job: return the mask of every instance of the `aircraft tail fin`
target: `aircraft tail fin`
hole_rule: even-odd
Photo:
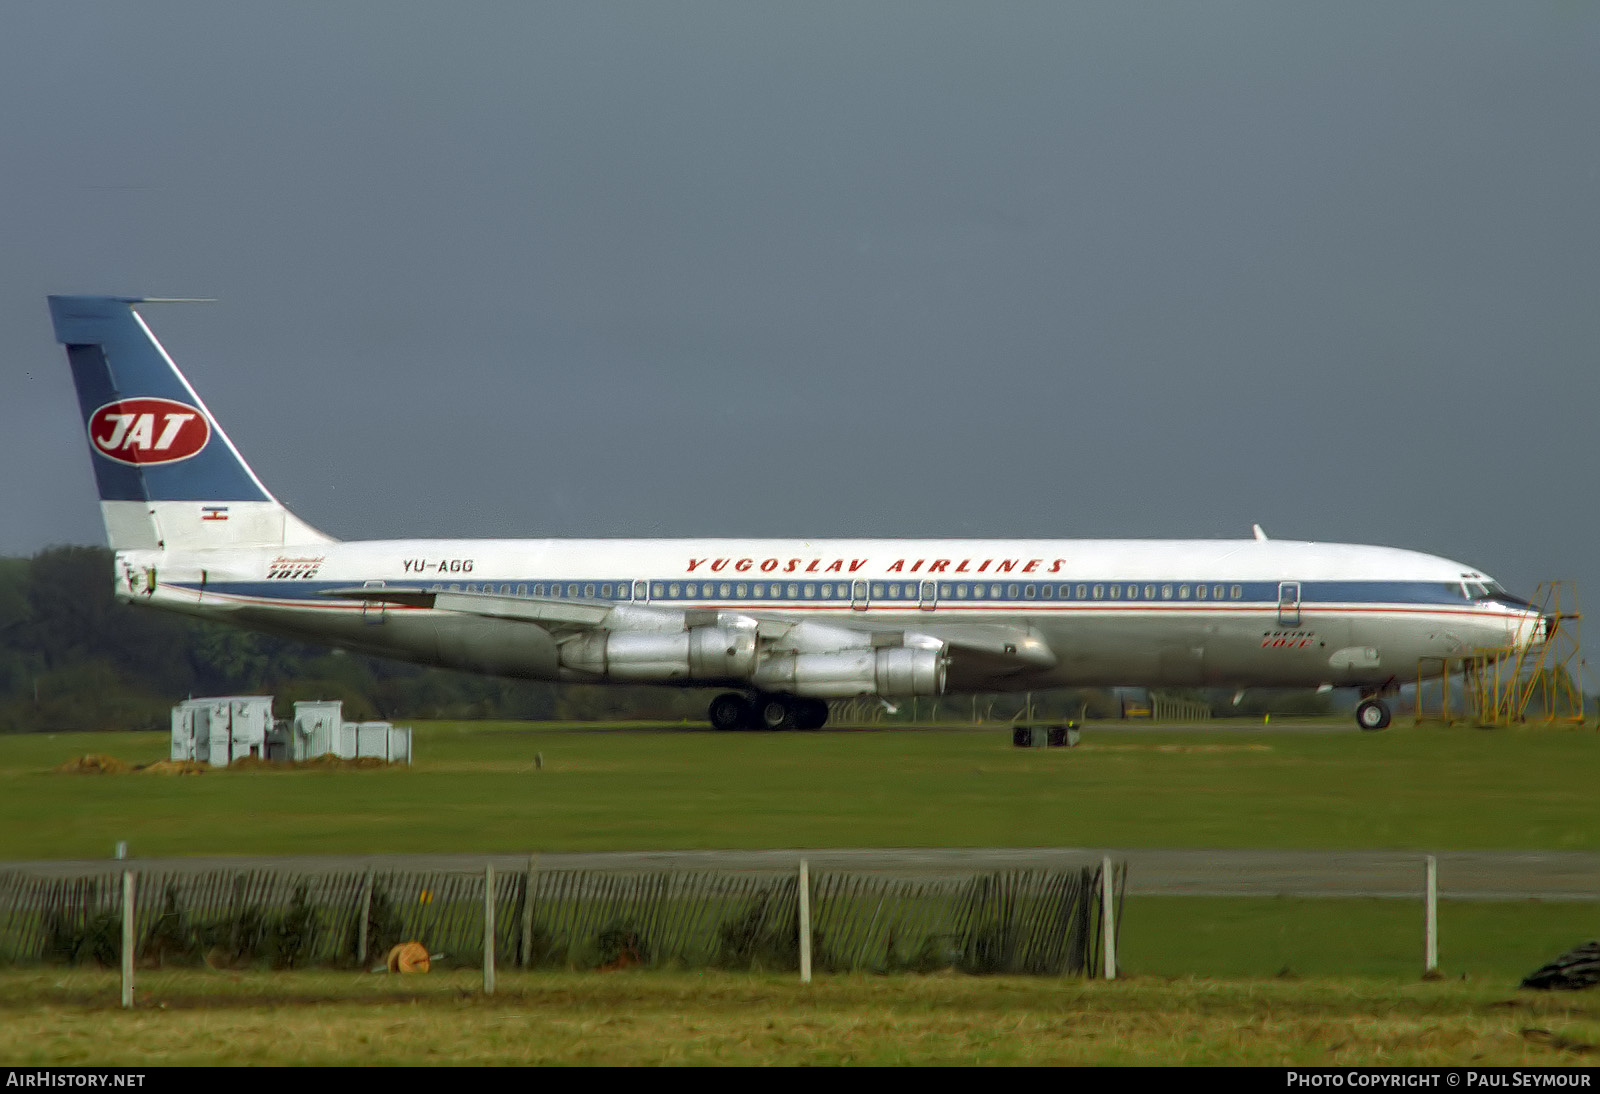
[[[49,304],[57,338],[66,348],[89,442],[109,544],[114,549],[194,549],[212,547],[304,545],[333,541],[301,521],[278,502],[258,479],[133,306],[156,301],[139,298],[96,296],[50,296]]]

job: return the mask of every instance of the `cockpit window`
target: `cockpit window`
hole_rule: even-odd
[[[1502,603],[1528,609],[1534,609],[1534,605],[1529,601],[1509,593],[1505,588],[1495,581],[1487,581],[1486,586],[1488,596]]]

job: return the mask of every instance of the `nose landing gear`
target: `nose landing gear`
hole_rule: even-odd
[[[1364,731],[1375,731],[1384,729],[1390,725],[1392,716],[1388,704],[1381,699],[1374,697],[1363,698],[1356,709],[1356,719],[1359,727]]]

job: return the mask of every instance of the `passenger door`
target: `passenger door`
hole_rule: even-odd
[[[1280,626],[1299,626],[1301,619],[1301,590],[1300,583],[1296,581],[1279,582],[1278,591],[1278,604],[1277,621]]]

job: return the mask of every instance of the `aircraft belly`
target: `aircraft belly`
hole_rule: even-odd
[[[425,665],[446,667],[507,677],[554,680],[557,676],[558,652],[553,638],[547,629],[533,623],[418,611],[389,610],[379,614],[295,608],[250,607],[229,614],[229,620],[290,637],[303,638],[364,653],[399,659]]]
[[[1118,686],[1122,685],[1193,686],[1203,683],[1208,657],[1206,627],[1199,621],[1175,621],[1169,618],[1142,618],[1123,616],[1083,617],[1044,624],[1043,630],[1058,659],[1053,681],[1059,686]]]
[[[1162,617],[1086,617],[1047,625],[1045,632],[1059,659],[1055,683],[1070,686],[1312,686],[1337,680],[1328,660],[1331,653],[1349,645],[1349,624],[1335,615],[1306,612],[1297,626],[1278,625],[1274,611],[1180,620]]]
[[[1348,621],[1342,615],[1305,609],[1296,623],[1281,623],[1276,612],[1270,610],[1233,619],[1219,625],[1208,646],[1207,683],[1219,686],[1314,686],[1338,681],[1338,675],[1330,661],[1332,654],[1350,645]]]
[[[1477,646],[1497,645],[1498,633],[1475,626],[1471,621],[1444,614],[1418,613],[1413,615],[1372,615],[1358,618],[1352,628],[1351,643],[1357,656],[1365,650],[1377,654],[1378,664],[1362,665],[1352,669],[1347,679],[1354,683],[1382,683],[1392,678],[1413,679],[1422,660],[1464,656]],[[1438,664],[1433,667],[1436,676]]]

